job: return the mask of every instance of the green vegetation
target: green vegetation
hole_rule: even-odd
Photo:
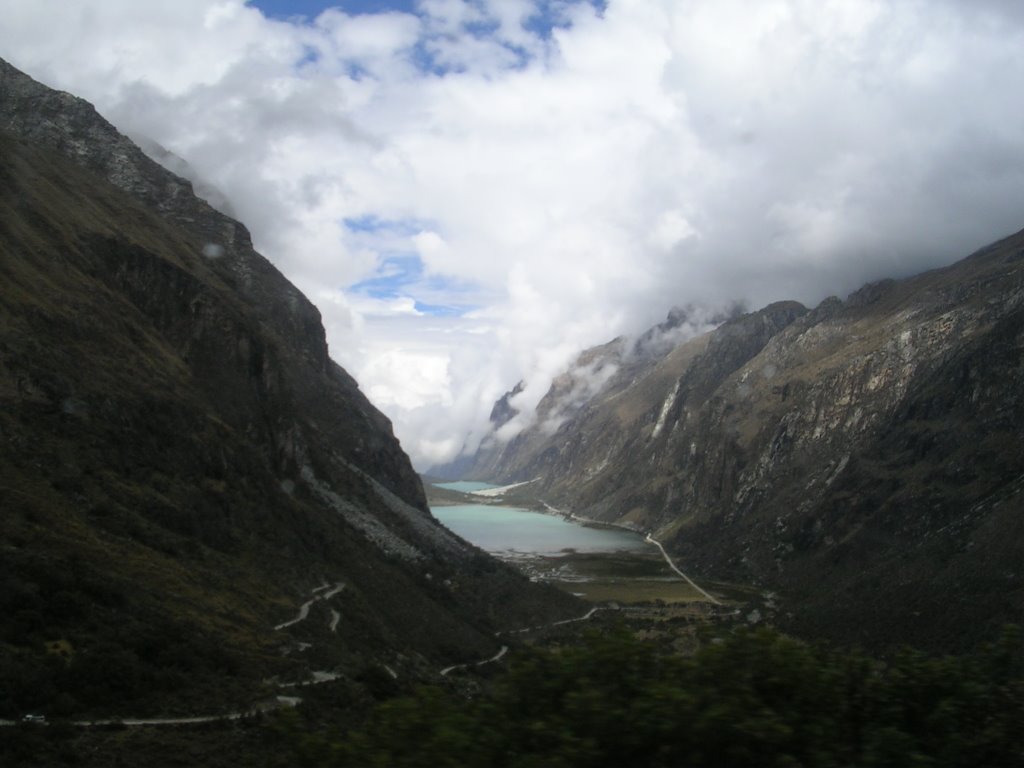
[[[626,631],[591,637],[579,647],[519,653],[508,671],[476,699],[430,687],[380,705],[361,729],[343,736],[298,738],[300,764],[312,766],[583,768],[634,766],[781,766],[1024,766],[1024,662],[1020,632],[1009,629],[1000,642],[973,656],[935,658],[907,650],[883,664],[859,654],[812,647],[769,630],[743,630],[723,639],[706,642],[696,655],[685,659],[636,640]]]

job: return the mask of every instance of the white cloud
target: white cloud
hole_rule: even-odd
[[[668,250],[689,238],[697,236],[697,232],[687,218],[680,212],[676,210],[668,210],[660,214],[655,221],[653,229],[649,237],[650,244],[662,250]]]
[[[523,377],[529,383],[520,400],[530,407],[581,348],[656,323],[672,305],[795,298],[808,302],[853,290],[866,280],[942,264],[1024,224],[1024,101],[1015,97],[1024,83],[1024,14],[1016,2],[896,2],[892,0],[610,0],[601,14],[587,3],[552,4],[567,25],[537,35],[536,5],[528,0],[425,0],[417,12],[356,15],[331,10],[306,23],[271,21],[240,0],[139,3],[132,0],[1,0],[0,54],[44,82],[83,95],[127,133],[150,136],[180,156],[225,193],[260,249],[321,306],[333,353],[393,420],[404,445],[423,467],[482,435],[493,400]],[[351,291],[351,287],[390,269],[390,291]],[[462,317],[435,316],[426,305],[475,307]],[[394,223],[352,230],[345,221]]]

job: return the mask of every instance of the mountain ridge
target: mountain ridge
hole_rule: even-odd
[[[812,310],[786,301],[734,319],[652,361],[627,387],[598,391],[550,436],[533,426],[496,451],[481,451],[470,473],[503,483],[531,480],[534,494],[578,515],[652,531],[697,577],[753,584],[784,594],[785,606],[773,612],[780,623],[839,641],[878,644],[909,642],[943,649],[990,637],[1000,623],[1024,620],[1021,574],[1021,498],[1015,490],[1024,476],[1021,320],[1024,309],[1024,233],[1016,233],[952,265],[901,280],[885,280],[866,285],[844,301],[832,296]]]

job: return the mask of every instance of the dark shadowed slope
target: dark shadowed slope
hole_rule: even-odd
[[[299,679],[315,668],[352,671],[384,663],[414,675],[494,652],[493,630],[562,617],[574,609],[570,597],[538,588],[446,532],[430,517],[418,477],[391,432],[390,423],[363,397],[354,380],[329,359],[318,311],[252,248],[245,228],[192,195],[189,184],[151,161],[79,99],[47,89],[0,61],[0,673],[0,705],[6,714],[41,707],[138,715],[187,702],[208,710],[222,700],[274,692],[260,681],[271,676]],[[308,620],[275,631],[325,582],[346,588],[311,607]]]

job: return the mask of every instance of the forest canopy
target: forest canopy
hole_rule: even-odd
[[[361,729],[339,738],[303,737],[299,748],[302,764],[394,768],[619,768],[629,766],[787,767],[792,766],[1024,766],[1024,667],[1020,631],[1010,627],[1000,641],[971,656],[937,658],[907,650],[882,663],[855,652],[816,648],[769,630],[747,630],[707,643],[692,657],[682,657],[637,640],[624,630],[605,636],[592,635],[581,646],[520,652],[483,695],[472,699],[433,687],[381,704]]]

